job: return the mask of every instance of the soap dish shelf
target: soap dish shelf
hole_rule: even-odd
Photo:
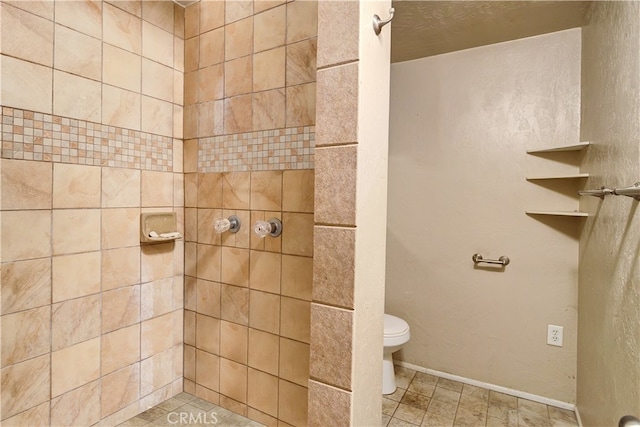
[[[160,243],[172,241],[183,238],[177,231],[177,222],[175,212],[165,212],[161,213],[142,213],[140,217],[140,243]],[[155,237],[150,236],[154,232],[159,236]],[[170,234],[170,236],[161,236],[164,234]]]

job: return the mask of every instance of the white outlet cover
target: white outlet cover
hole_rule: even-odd
[[[547,344],[549,345],[561,347],[563,346],[563,327],[555,325],[548,325],[547,338]]]

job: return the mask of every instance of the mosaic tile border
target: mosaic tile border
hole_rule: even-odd
[[[1,158],[90,165],[160,171],[171,172],[173,168],[173,138],[149,133],[47,114],[9,107],[2,107],[2,141]]]
[[[314,169],[315,126],[307,126],[272,130],[257,131],[244,133],[203,138],[199,138],[198,157],[198,172],[204,173],[211,172],[236,172],[277,170]]]

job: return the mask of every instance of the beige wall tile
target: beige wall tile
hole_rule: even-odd
[[[3,367],[21,362],[27,359],[33,358],[49,352],[50,348],[51,308],[47,306],[42,307],[3,316],[2,317],[2,325],[1,362]]]
[[[65,425],[69,426],[74,425],[92,425],[96,423],[100,420],[101,413],[100,408],[100,381],[94,381],[84,386],[80,387],[54,399],[51,402],[51,425]]]
[[[133,92],[103,84],[102,89],[103,93],[102,100],[102,122],[105,124],[136,130],[140,130],[141,126],[141,115],[140,111],[141,105],[141,95]]]
[[[221,235],[215,232],[213,226],[216,219],[223,217],[222,210],[218,209],[197,209],[197,219],[193,220],[197,222],[197,241],[204,244],[220,245],[221,241]],[[196,210],[192,209],[195,213]]]
[[[173,349],[169,349],[141,361],[140,366],[141,375],[140,376],[140,392],[143,396],[153,392],[171,383],[172,381],[173,357]]]
[[[116,208],[112,209],[103,209],[101,213],[101,229],[102,249],[109,249],[138,246],[140,241],[139,234],[139,221],[140,209],[136,208]]]
[[[278,416],[278,377],[250,368],[248,370],[247,399],[248,405],[270,415],[274,416]]]
[[[358,94],[358,63],[352,63],[318,71],[317,76],[317,116],[322,120],[319,124],[316,143],[319,146],[328,144],[351,143],[357,142],[358,116],[358,108],[357,104]]]
[[[200,2],[192,4],[185,8],[185,32],[184,37],[185,39],[190,38],[196,36],[200,33],[199,25],[200,17]]]
[[[226,284],[241,286],[248,286],[249,282],[249,250],[241,248],[222,247],[221,281]]]
[[[190,380],[195,381],[196,356],[196,350],[193,346],[185,345],[184,348],[184,369],[183,374],[185,379],[189,379]]]
[[[220,101],[214,101],[202,103],[198,105],[198,136],[205,137],[224,134],[224,103],[221,99]]]
[[[197,291],[197,278],[193,277],[186,276],[184,282],[184,308],[188,310],[196,311]],[[212,281],[208,283],[213,283]]]
[[[282,295],[309,301],[311,300],[312,292],[314,259],[309,257],[302,257],[296,256],[282,255],[282,272],[281,291]]]
[[[51,393],[52,397],[56,397],[78,387],[88,383],[100,377],[100,338],[95,338],[58,351],[51,352],[51,367],[52,371],[51,386]]]
[[[37,0],[26,2],[18,0],[10,0],[5,2],[6,3],[39,16],[51,21],[54,19],[54,5],[52,2],[45,0]]]
[[[140,364],[136,363],[106,376],[102,378],[101,389],[101,415],[103,418],[114,413],[130,404],[134,402],[139,398],[140,376]]]
[[[112,4],[125,11],[129,13],[138,17],[142,17],[142,0],[103,0],[108,3]]]
[[[55,68],[69,73],[100,81],[102,77],[102,44],[99,39],[94,38],[73,30],[61,25],[55,25],[55,49],[54,53],[55,63]]]
[[[141,171],[141,199],[143,207],[160,207],[173,206],[173,174],[168,172],[148,171]]]
[[[200,32],[204,33],[213,29],[223,26],[225,22],[225,1],[204,1],[200,3]]]
[[[199,92],[198,81],[199,71],[193,71],[184,74],[184,87],[185,95],[184,101],[186,105],[196,104],[198,101]]]
[[[249,173],[241,172],[231,172],[223,174],[223,206],[227,209],[249,209],[250,205],[250,180],[251,176]]]
[[[280,338],[280,350],[279,373],[280,378],[284,379],[305,387],[307,386],[309,378],[309,344],[306,344],[288,339],[284,338]]]
[[[3,39],[2,50],[3,54],[33,62],[49,67],[53,67],[53,49],[54,27],[52,22],[4,3],[1,8],[1,34]]]
[[[254,3],[254,13],[257,14],[264,11],[280,5],[286,3],[286,0],[261,0],[259,1]]]
[[[102,77],[103,83],[105,83],[135,92],[140,92],[141,88],[141,74],[142,70],[141,57],[138,55],[111,45],[103,43],[103,56]]]
[[[11,366],[2,369],[2,377],[1,384],[3,392],[0,396],[2,408],[2,416],[8,418],[23,411],[50,399],[51,382],[50,371],[51,373],[50,354],[42,356]]]
[[[169,67],[173,68],[173,46],[174,46],[172,33],[165,31],[158,27],[145,21],[142,21],[142,53],[144,57],[160,63]]]
[[[173,85],[174,79],[174,69],[163,65],[145,58],[142,58],[142,93],[146,95],[166,101],[173,102],[173,95],[174,89]]]
[[[134,325],[124,328],[102,335],[101,340],[101,370],[103,376],[136,362],[140,359],[140,324],[134,324]]]
[[[249,331],[248,358],[248,364],[249,366],[274,375],[278,375],[279,359],[279,337],[276,335],[250,328]]]
[[[97,167],[71,164],[54,163],[53,196],[53,208],[99,208],[101,204],[101,168]]]
[[[252,95],[241,95],[235,97],[224,99],[224,132],[232,134],[251,131],[252,121]]]
[[[102,168],[102,207],[140,207],[141,172],[138,170],[114,168]]]
[[[237,401],[242,403],[246,403],[247,397],[247,366],[233,361],[222,358],[220,358],[220,393]]]
[[[230,23],[240,19],[244,18],[253,14],[253,2],[245,0],[225,0],[225,23]]]
[[[184,276],[180,275],[181,276],[174,276],[173,281],[173,310],[184,309]]]
[[[198,105],[188,105],[184,108],[183,127],[183,135],[185,139],[194,138],[198,137]]]
[[[147,282],[157,280],[173,276],[173,255],[174,243],[163,243],[161,244],[145,245],[141,247],[141,282]]]
[[[288,213],[284,212],[282,216],[283,229],[282,236],[282,251],[287,254],[309,256],[313,255],[313,225],[314,221],[313,214],[308,214]]]
[[[184,344],[189,344],[187,345],[195,346],[196,338],[196,326],[195,328],[196,322],[196,314],[192,311],[184,310],[184,320],[183,318],[184,325]]]
[[[141,343],[141,358],[143,359],[168,349],[173,346],[173,313],[170,313],[142,322],[141,331],[142,340]]]
[[[281,46],[285,44],[286,21],[286,5],[274,8],[258,14],[254,16],[254,39],[253,44],[254,52],[259,52]]]
[[[220,320],[212,317],[196,314],[196,325],[195,329],[196,341],[196,348],[206,351],[213,354],[219,354],[220,350]]]
[[[199,224],[198,218],[199,210],[195,208],[185,208],[185,233],[184,237],[186,242],[194,242],[199,241],[198,231],[199,232],[198,226]],[[214,212],[211,210],[201,210],[204,212]],[[212,244],[211,242],[207,241],[202,243]],[[208,227],[206,231],[209,231]],[[213,214],[210,216],[213,217]]]
[[[222,233],[222,244],[226,246],[234,246],[240,248],[249,248],[250,240],[250,232],[252,234],[250,216],[250,211],[240,210],[223,210],[223,217],[227,218],[232,215],[237,216],[241,224],[240,230],[235,233]]]
[[[253,51],[253,17],[249,17],[227,25],[225,28],[225,60],[231,60],[243,56],[250,55]]]
[[[196,350],[196,382],[201,385],[213,391],[218,391],[220,383],[220,358],[204,351]]]
[[[2,69],[2,80],[0,83],[0,95],[3,105],[51,114],[52,110],[53,76],[53,70],[50,68],[7,56],[3,55],[0,58],[0,65]]]
[[[198,76],[198,85],[199,101],[203,102],[223,99],[225,95],[225,90],[224,86],[225,82],[225,73],[223,64],[218,64],[216,65],[200,69]],[[227,97],[232,94],[227,93]]]
[[[197,183],[198,179],[198,175],[195,173],[185,173],[184,177],[185,205],[187,207],[197,207],[198,191],[198,187]],[[191,147],[196,146],[196,149],[192,152],[195,152],[197,157],[197,143],[192,145],[191,141],[185,141],[185,166],[189,163],[192,151]]]
[[[184,274],[195,277],[197,274],[196,268],[197,258],[197,247],[196,243],[185,242],[185,263]]]
[[[53,173],[52,175],[53,164],[48,162],[38,162],[2,159],[1,161],[1,182],[2,187],[1,202],[1,206],[3,210],[15,209],[51,209],[52,205],[52,191]]]
[[[285,81],[286,69],[285,65],[286,57],[286,51],[285,46],[258,53],[253,56],[253,90],[254,92],[283,87],[285,86]]]
[[[185,88],[184,77],[185,79],[184,73],[175,69],[172,71],[173,75],[173,93],[172,95],[173,103],[182,106],[184,105],[184,96]],[[173,171],[176,172],[176,170]]]
[[[171,103],[145,96],[142,96],[142,113],[141,130],[146,132],[159,134],[166,136],[173,136],[173,107]]]
[[[196,296],[195,300],[197,313],[206,314],[206,315],[219,318],[220,312],[221,284],[198,279],[196,285]]]
[[[301,85],[286,87],[286,100],[287,104],[286,113],[286,127],[314,125],[316,116],[316,83],[310,83]]]
[[[253,289],[279,294],[280,293],[281,271],[281,254],[261,251],[251,251],[250,258],[250,276],[249,285]]]
[[[213,391],[199,385],[196,385],[195,395],[201,399],[214,404],[218,404],[220,400],[220,396],[218,392]]]
[[[102,37],[102,5],[100,1],[94,0],[81,0],[73,3],[61,2],[55,4],[55,18],[56,22],[99,39]],[[107,12],[105,7],[105,13]]]
[[[197,199],[197,205],[201,208],[222,208],[223,180],[223,175],[218,173],[207,173],[205,174],[198,174]]]
[[[112,250],[106,250],[102,251],[102,273],[101,275],[103,291],[136,284],[140,282],[140,265],[141,253],[139,247],[130,247],[128,248],[120,248]]]
[[[261,172],[251,172],[251,209],[256,210],[265,210],[278,211],[282,209],[282,171],[265,171]]]
[[[203,279],[218,282],[221,280],[221,256],[222,252],[220,247],[197,244],[197,277]]]
[[[198,70],[199,66],[199,47],[200,37],[194,37],[189,39],[185,40],[184,67],[184,71],[187,72]]]
[[[172,311],[173,307],[173,278],[166,278],[152,282],[141,284],[141,320],[146,320]]]
[[[113,290],[102,293],[102,333],[107,333],[136,323],[140,321],[140,286],[136,285]]]
[[[313,303],[311,307],[310,364],[310,376],[325,383],[347,389],[351,388],[352,366],[352,347],[353,311],[345,310]]]
[[[248,327],[225,321],[220,321],[220,356],[243,364],[247,364]]]
[[[308,343],[309,343],[310,319],[310,302],[286,297],[281,297],[281,304],[280,334],[285,337]]]
[[[259,291],[251,290],[250,293],[250,316],[249,323],[250,327],[272,333],[277,334],[280,332],[280,296]]]
[[[147,21],[172,34],[174,30],[174,5],[169,2],[163,1],[144,1],[142,4],[142,16],[143,20]]]
[[[343,2],[318,2],[318,19],[324,22],[332,22],[332,29],[321,26],[318,27],[318,36],[322,42],[318,50],[318,64],[323,67],[337,64],[350,62],[358,59],[359,34],[358,30],[359,15],[360,11],[357,3],[345,1]]]
[[[113,45],[137,54],[142,54],[142,20],[139,18],[113,6],[108,4],[104,4],[103,11],[103,41]]]
[[[279,390],[278,413],[279,419],[284,421],[292,425],[307,425],[307,420],[308,402],[307,397],[308,393],[307,388],[279,379]]]
[[[286,60],[286,85],[291,86],[301,84],[314,82],[316,79],[316,61],[317,41],[316,37],[298,42],[293,44],[287,45]]]
[[[324,227],[316,226],[314,236],[313,298],[312,300],[330,305],[352,308],[354,307],[355,265],[355,248],[356,232],[355,228]]]
[[[315,192],[315,197],[317,201],[315,214],[317,223],[327,223],[341,225],[355,225],[356,205],[355,207],[356,191],[357,146],[322,148],[316,150],[315,155],[317,170]]]
[[[340,425],[346,425],[350,424],[351,416],[351,405],[352,393],[342,390],[311,380],[309,384],[308,415],[308,421],[309,425],[318,426],[327,425],[333,423]]]
[[[91,296],[70,300],[53,305],[51,309],[51,349],[54,351],[100,336],[101,332],[101,296],[97,294]]]
[[[218,29],[201,34],[199,44],[199,68],[204,68],[216,64],[222,63],[225,59],[225,32],[224,28],[218,28]]]
[[[224,62],[224,96],[229,97],[249,93],[252,91],[253,60],[253,56],[249,55],[229,61]]]
[[[48,425],[55,425],[50,422],[50,402],[48,401],[31,408],[10,418],[4,419],[3,425],[24,427]]]
[[[52,264],[52,298],[54,303],[100,292],[100,282],[101,261],[100,252],[95,252],[53,257]]]
[[[70,209],[68,210],[53,210],[52,226],[53,234],[52,239],[53,251],[54,255],[100,250],[100,209]]]
[[[299,212],[314,213],[314,190],[315,186],[314,177],[314,170],[287,170],[283,172],[283,197],[282,210],[292,212]]]
[[[219,405],[224,408],[236,414],[240,415],[244,417],[247,415],[248,408],[246,404],[239,402],[224,395],[220,393],[220,401]]]
[[[252,94],[252,126],[253,130],[263,130],[281,128],[285,126],[285,119],[286,115],[285,104],[285,93],[284,89],[276,89]]]
[[[51,303],[51,259],[48,258],[8,263],[2,263],[0,275],[1,285],[1,314],[7,314],[44,305]]]
[[[182,38],[174,37],[174,62],[173,66],[176,71],[184,72],[185,66],[185,42]]]
[[[53,107],[53,113],[57,115],[95,122],[99,122],[101,118],[101,104],[100,100],[102,88],[100,82],[83,78],[59,71],[54,70]]]
[[[2,222],[1,226],[2,232],[1,250],[2,262],[51,256],[51,211],[6,211],[2,213]]]
[[[287,3],[287,44],[293,43],[305,39],[311,38],[316,36],[318,31],[317,27],[318,13],[318,3],[315,1],[303,1],[295,2]]]
[[[249,290],[245,288],[223,284],[221,287],[221,318],[238,324],[247,325],[249,322]]]

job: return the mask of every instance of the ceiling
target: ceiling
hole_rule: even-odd
[[[588,1],[468,1],[394,0],[395,15],[392,24],[392,39],[391,58],[392,62],[398,62],[526,37],[558,31],[581,26]]]

